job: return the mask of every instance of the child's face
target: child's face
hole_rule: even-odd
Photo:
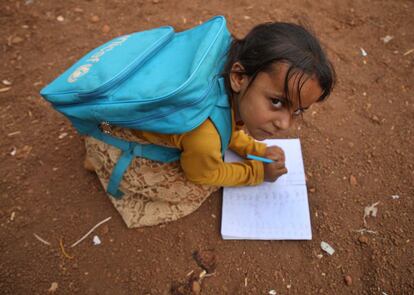
[[[303,79],[308,79],[303,85],[300,92],[300,102],[299,104],[298,81],[301,73],[295,73],[288,83],[288,89],[291,106],[286,98],[284,89],[285,79],[288,68],[287,64],[280,63],[274,66],[274,70],[270,73],[264,72],[260,72],[252,84],[247,88],[250,78],[245,75],[238,76],[241,80],[237,81],[237,77],[231,81],[233,90],[238,90],[236,96],[238,108],[238,115],[243,121],[251,136],[258,140],[275,137],[278,131],[288,129],[292,124],[294,119],[318,100],[322,94],[322,90],[316,78],[304,75]]]

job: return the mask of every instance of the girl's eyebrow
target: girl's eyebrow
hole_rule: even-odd
[[[271,97],[275,97],[285,99],[285,96],[281,93],[271,91],[273,92],[268,91],[270,92],[266,92],[267,96]]]

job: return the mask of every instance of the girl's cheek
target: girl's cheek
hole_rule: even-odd
[[[273,118],[261,116],[259,114],[255,116],[254,117],[256,125],[263,125],[270,124],[274,121]]]

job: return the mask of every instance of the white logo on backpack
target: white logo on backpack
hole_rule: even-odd
[[[90,68],[93,65],[91,64],[86,64],[80,66],[69,76],[67,80],[69,83],[73,83],[74,82],[80,77],[88,73]]]
[[[75,69],[75,71],[68,77],[67,82],[72,83],[76,82],[79,78],[83,76],[89,72],[91,67],[96,63],[100,61],[100,59],[106,52],[110,51],[116,47],[122,45],[130,36],[131,35],[126,35],[110,43],[106,46],[101,49],[86,60],[86,61],[91,63],[82,65]]]

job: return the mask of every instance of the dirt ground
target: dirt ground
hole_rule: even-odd
[[[413,204],[414,164],[413,148],[414,114],[413,80],[414,42],[414,2],[407,0],[396,1],[308,0],[276,1],[206,1],[126,0],[106,1],[2,0],[0,4],[1,43],[0,94],[0,160],[0,294],[169,294],[171,287],[196,279],[202,270],[192,255],[196,251],[215,260],[215,272],[205,277],[200,285],[192,283],[193,294],[228,294],[267,294],[274,289],[278,294],[414,294],[414,208]],[[218,14],[226,15],[230,30],[241,37],[254,25],[266,21],[301,21],[310,24],[325,45],[337,71],[339,83],[328,101],[311,109],[301,124],[283,136],[300,137],[303,148],[313,232],[312,241],[222,241],[220,233],[221,193],[213,194],[196,212],[185,218],[165,225],[141,229],[128,230],[102,189],[96,176],[83,168],[84,149],[82,141],[66,119],[53,110],[39,95],[39,90],[91,49],[119,35],[168,24],[180,31]],[[98,246],[93,245],[91,236],[74,248],[69,247],[96,224],[110,215],[112,219],[94,231],[103,242]],[[367,217],[367,232],[362,233],[364,208],[379,201],[377,217]],[[336,251],[331,257],[320,250],[321,241],[327,241]],[[34,233],[50,242],[49,246],[36,239]],[[394,38],[388,42],[382,38],[388,35]],[[174,294],[185,289],[182,285]],[[368,55],[362,56],[361,47]]]

